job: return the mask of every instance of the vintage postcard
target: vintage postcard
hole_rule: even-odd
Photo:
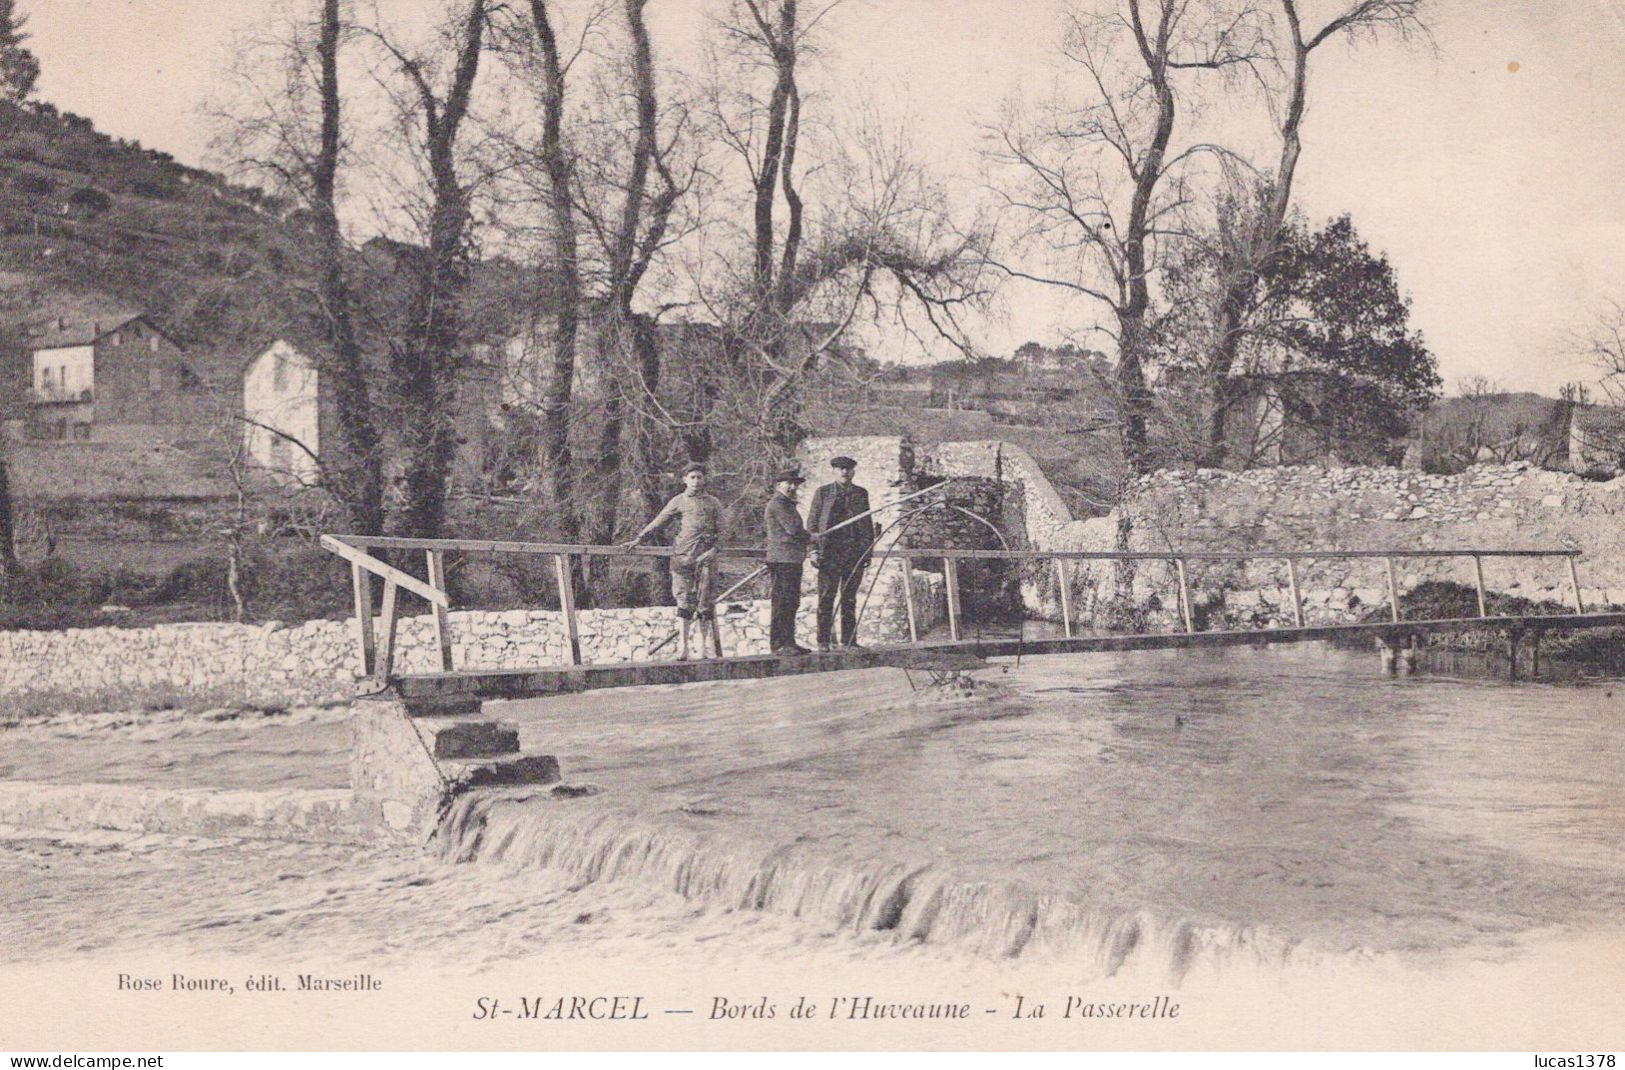
[[[1625,170],[1625,5],[1597,0],[0,0],[0,1048],[16,1058],[98,1052],[687,1050],[1536,1051],[1608,1065],[1625,1042]]]

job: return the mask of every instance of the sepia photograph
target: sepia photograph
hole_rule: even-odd
[[[1625,86],[1623,0],[0,0],[0,1046],[14,1066],[162,1066],[165,1053],[647,1051],[1517,1052],[1541,1065],[1611,1067],[1625,1044]]]

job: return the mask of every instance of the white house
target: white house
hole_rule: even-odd
[[[321,441],[321,376],[313,360],[285,340],[279,339],[247,363],[243,373],[244,449],[251,462],[284,483],[313,483],[317,478]]]

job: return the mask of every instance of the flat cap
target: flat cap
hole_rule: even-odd
[[[805,479],[796,468],[785,468],[777,471],[773,478],[775,483],[781,482],[804,483]]]
[[[856,460],[845,455],[832,458],[829,463],[831,467],[838,469],[845,469],[849,470],[854,469],[858,466]]]

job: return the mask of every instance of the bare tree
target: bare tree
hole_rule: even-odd
[[[469,340],[465,335],[462,303],[470,278],[471,188],[459,172],[461,142],[482,57],[488,16],[486,0],[466,0],[440,55],[427,55],[399,45],[380,29],[374,35],[393,61],[402,84],[392,95],[402,126],[413,131],[427,187],[422,215],[417,221],[423,240],[421,247],[402,249],[401,263],[409,280],[404,322],[398,335],[389,338],[391,383],[401,450],[402,507],[393,527],[401,534],[418,537],[439,537],[446,521],[447,491],[457,447],[458,389],[469,364]],[[450,67],[443,79],[435,77],[441,66]]]
[[[1330,41],[1391,36],[1407,38],[1426,32],[1420,19],[1427,0],[1362,0],[1344,4],[1339,13],[1316,28],[1303,26],[1298,0],[1274,0],[1279,16],[1274,29],[1284,56],[1284,83],[1272,96],[1272,109],[1280,141],[1279,155],[1273,174],[1261,180],[1256,192],[1232,195],[1232,203],[1248,209],[1245,220],[1221,234],[1215,250],[1219,280],[1212,350],[1206,371],[1212,396],[1206,465],[1222,467],[1227,457],[1226,415],[1233,401],[1230,385],[1260,277],[1281,249],[1281,236],[1288,217],[1295,174],[1302,151],[1302,126],[1308,100],[1310,65],[1314,52]],[[1258,19],[1261,8],[1245,14]]]
[[[1589,396],[1583,387],[1565,392],[1572,398],[1571,419],[1584,421],[1584,425],[1575,442],[1583,456],[1571,457],[1571,462],[1583,467],[1606,465],[1617,470],[1625,464],[1625,302],[1607,301],[1588,329],[1570,334],[1569,348],[1579,354],[1597,377],[1597,387],[1604,405],[1588,406]]]
[[[748,227],[744,234],[746,272],[729,263],[713,265],[700,289],[702,304],[723,326],[725,357],[704,389],[692,449],[701,456],[711,448],[703,428],[715,422],[714,406],[728,406],[730,427],[754,429],[752,452],[765,462],[794,450],[802,434],[795,401],[811,373],[834,352],[861,309],[903,304],[921,311],[934,330],[964,345],[957,312],[985,295],[977,272],[982,264],[980,234],[958,232],[941,208],[945,199],[919,167],[905,134],[871,121],[844,132],[843,146],[824,145],[809,165],[807,101],[802,78],[821,26],[840,5],[839,0],[808,6],[794,0],[736,0],[719,21],[718,83],[710,95],[712,121],[719,139],[742,164],[749,181]],[[803,177],[815,168],[823,172],[819,188],[809,193]]]
[[[1146,374],[1153,324],[1154,283],[1165,262],[1166,246],[1182,238],[1182,214],[1191,201],[1185,165],[1212,146],[1176,146],[1175,126],[1187,88],[1182,73],[1252,71],[1270,55],[1250,6],[1201,0],[1104,0],[1091,8],[1067,10],[1061,54],[1083,88],[1081,104],[1058,98],[1029,118],[1013,110],[993,136],[992,159],[1008,176],[997,192],[1020,224],[1018,237],[1047,251],[1048,264],[999,262],[1010,276],[1060,287],[1103,305],[1111,314],[1117,347],[1117,387],[1120,395],[1123,451],[1130,470],[1143,473],[1153,465],[1146,424],[1152,401]]]
[[[583,308],[583,290],[579,258],[578,219],[575,207],[575,170],[565,134],[566,78],[567,63],[563,57],[548,0],[529,0],[529,37],[535,50],[520,53],[533,55],[539,86],[541,129],[536,154],[544,184],[543,195],[548,213],[550,254],[544,265],[555,293],[552,347],[541,403],[538,462],[546,487],[546,501],[555,532],[565,541],[574,541],[579,535],[574,489],[574,462],[570,444],[571,405],[576,369],[578,335]]]
[[[315,344],[310,357],[333,388],[330,397],[337,442],[324,445],[318,460],[323,487],[344,505],[350,530],[375,535],[384,525],[383,475],[385,452],[380,433],[379,390],[371,380],[363,340],[365,312],[353,276],[359,259],[345,238],[340,207],[341,174],[346,161],[345,110],[348,91],[341,77],[341,55],[356,28],[346,0],[314,0],[305,11],[270,31],[248,37],[238,43],[236,68],[230,72],[235,97],[218,109],[215,148],[234,172],[270,182],[278,194],[294,201],[308,220],[310,239],[299,244],[308,261],[280,281],[286,299],[261,315],[267,332],[292,331],[302,344]]]

